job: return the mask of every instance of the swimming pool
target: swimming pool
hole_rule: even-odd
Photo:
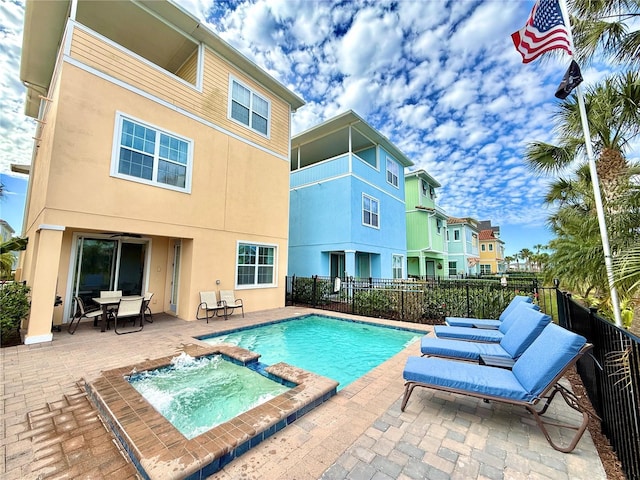
[[[421,332],[320,315],[310,315],[281,321],[265,325],[240,329],[231,332],[197,338],[203,342],[213,345],[221,343],[236,345],[261,355],[260,362],[271,365],[281,361],[335,380],[339,382],[338,390],[342,389],[409,345],[423,336],[425,332]]]

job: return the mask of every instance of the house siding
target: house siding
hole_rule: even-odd
[[[202,72],[202,91],[69,20],[73,28],[67,28],[45,101],[30,175],[24,234],[31,240],[21,259],[23,278],[32,288],[32,309],[26,324],[26,343],[51,341],[51,323],[62,324],[72,316],[75,257],[80,236],[105,239],[124,236],[134,243],[147,243],[142,287],[155,293],[152,311],[174,313],[181,318],[193,321],[199,301],[198,291],[240,288],[247,312],[284,306],[284,280],[288,259],[289,163],[289,104],[269,92],[206,47],[190,57],[179,69],[180,76],[195,81]],[[191,190],[182,191],[112,175],[112,161],[120,143],[114,138],[120,114],[191,141]],[[231,75],[271,101],[271,137],[256,134],[227,118],[229,81]],[[237,242],[271,245],[277,249],[273,286],[236,286]],[[181,255],[178,301],[174,311],[170,302],[174,246],[180,241]],[[63,297],[63,308],[53,309],[54,293]]]
[[[180,80],[173,74],[137,57],[86,29],[76,26],[73,30],[70,51],[70,57],[109,76],[133,86],[231,132],[286,157],[289,150],[289,105],[262,88],[239,71],[235,69],[209,49],[205,48],[202,92]],[[271,113],[270,136],[267,138],[228,118],[228,99],[230,74],[270,101]],[[194,70],[195,66],[185,65],[184,68]],[[190,57],[197,63],[198,55]]]
[[[406,255],[406,227],[404,213],[404,186],[402,182],[398,188],[386,183],[386,169],[375,169],[356,155],[347,154],[342,156],[317,163],[291,173],[289,240],[289,275],[307,276],[316,275],[326,276],[330,274],[330,262],[329,253],[345,251],[371,253],[371,274],[377,277],[392,278],[392,254]],[[362,217],[362,201],[363,193],[379,201],[379,229],[364,225]],[[356,272],[348,269],[347,275],[355,276]],[[398,166],[401,173],[404,167]]]

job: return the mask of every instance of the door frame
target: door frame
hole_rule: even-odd
[[[77,255],[78,243],[81,238],[85,238],[99,240],[108,240],[117,241],[116,263],[114,277],[114,282],[117,282],[119,269],[121,251],[122,243],[133,243],[146,244],[146,248],[143,271],[142,288],[143,295],[148,289],[151,262],[152,240],[150,237],[129,237],[125,236],[115,237],[113,233],[78,232],[73,233],[69,258],[69,268],[67,278],[67,283],[63,314],[63,323],[67,323],[74,312],[72,310],[74,304],[73,299],[75,295],[75,289],[74,280],[77,266]]]

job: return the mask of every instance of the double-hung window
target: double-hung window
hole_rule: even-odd
[[[376,199],[367,195],[363,194],[362,199],[362,204],[363,224],[370,227],[379,228],[379,201]]]
[[[276,246],[270,245],[243,243],[238,244],[236,284],[240,287],[245,286],[275,286],[275,279]]]
[[[192,140],[187,139],[125,116],[118,113],[115,145],[111,171],[113,176],[118,177],[180,191],[189,192],[191,183],[192,156],[193,144]]]
[[[231,77],[229,116],[236,121],[241,123],[261,134],[267,136],[269,135],[270,112],[270,105],[269,101],[256,93],[235,79]]]
[[[400,279],[404,278],[404,268],[403,270],[404,256],[395,254],[392,257],[392,269],[393,279]]]
[[[387,158],[386,162],[387,182],[396,187],[398,187],[399,177],[399,167],[397,163],[391,159]]]

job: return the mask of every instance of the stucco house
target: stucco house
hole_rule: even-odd
[[[480,270],[479,261],[479,240],[478,221],[470,217],[461,218],[449,217],[447,221],[448,265],[448,273],[450,278],[454,278],[458,276],[475,275],[479,274]]]
[[[27,1],[20,75],[27,89],[26,114],[38,120],[28,189],[24,233],[30,240],[21,260],[20,277],[31,286],[32,300],[25,344],[51,341],[51,324],[66,323],[73,313],[75,294],[88,299],[102,290],[120,289],[126,294],[153,292],[152,312],[169,312],[183,319],[194,320],[201,290],[239,289],[248,311],[284,306],[287,257],[290,138],[291,114],[305,102],[221,39],[182,8],[168,1],[135,1],[107,2],[61,0],[53,2]],[[62,296],[64,306],[54,308],[55,294]]]
[[[405,173],[405,194],[407,233],[407,250],[408,272],[409,276],[432,279],[448,277],[448,257],[446,236],[447,226],[447,216],[443,209],[436,202],[437,195],[436,189],[442,186],[424,170],[419,170]]]
[[[496,228],[480,230],[479,235],[480,251],[479,258],[481,274],[493,274],[502,273],[506,272],[504,258],[504,243],[499,237],[499,227],[494,227]]]
[[[368,278],[406,278],[406,237],[404,168],[414,165],[397,147],[353,111],[348,111],[293,137],[291,141],[290,180],[289,275]]]

